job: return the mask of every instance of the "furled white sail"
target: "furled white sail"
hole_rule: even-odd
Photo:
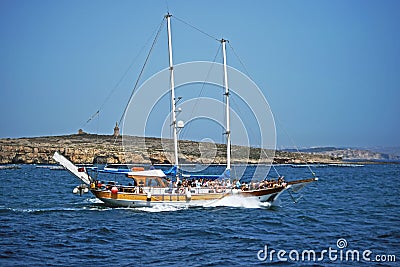
[[[80,169],[63,156],[57,152],[55,152],[54,156],[53,154],[53,159],[58,162],[58,163],[64,167],[73,174],[86,184],[89,185],[90,183],[90,176],[85,172],[81,172],[77,169]]]

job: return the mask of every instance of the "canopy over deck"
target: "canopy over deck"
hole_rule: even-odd
[[[166,177],[166,176],[163,171],[158,169],[153,169],[155,170],[136,171],[129,172],[126,174],[130,177],[134,176],[149,177]]]

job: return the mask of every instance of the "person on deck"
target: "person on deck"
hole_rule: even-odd
[[[241,184],[239,180],[237,180],[236,184],[236,188],[239,189],[241,188]]]

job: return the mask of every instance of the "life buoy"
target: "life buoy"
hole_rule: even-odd
[[[114,186],[114,187],[111,188],[111,193],[113,194],[117,194],[118,192],[118,188]]]

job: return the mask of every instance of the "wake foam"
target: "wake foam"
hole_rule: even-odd
[[[7,210],[18,213],[44,213],[59,212],[63,212],[76,211],[81,210],[77,208],[55,207],[56,208],[7,208]]]
[[[132,209],[140,211],[155,213],[160,212],[172,212],[176,211],[185,210],[189,208],[186,206],[175,206],[166,204],[164,205],[156,205],[152,207],[146,207],[130,208]]]
[[[88,199],[84,200],[84,202],[92,204],[102,204],[105,203],[100,200],[101,199],[93,198],[86,198]]]
[[[272,205],[269,202],[261,203],[256,199],[243,197],[235,195],[232,196],[228,196],[216,201],[211,203],[211,204],[204,205],[204,207],[222,207],[220,206],[226,207],[247,208],[268,208]]]

